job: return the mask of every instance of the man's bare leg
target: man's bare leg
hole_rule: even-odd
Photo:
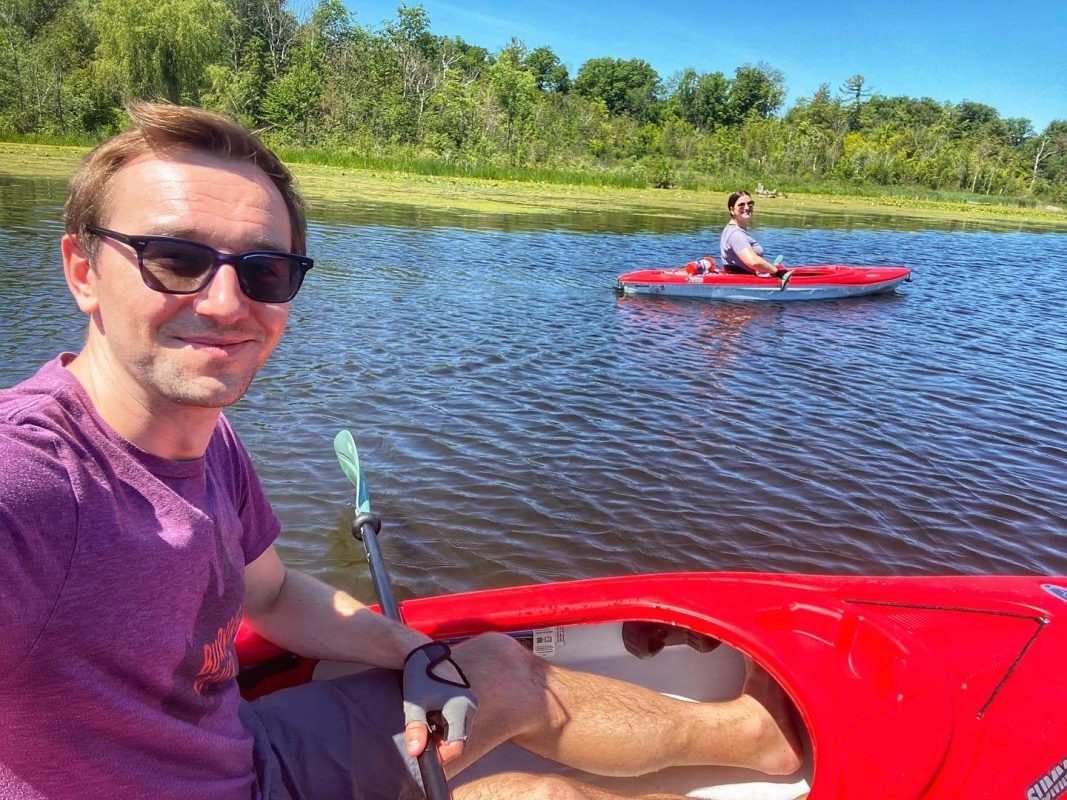
[[[456,647],[453,652],[478,693],[481,705],[463,756],[448,766],[452,775],[499,744],[508,740],[537,754],[587,772],[609,776],[637,776],[672,766],[717,765],[744,767],[775,775],[791,774],[802,764],[799,740],[790,720],[788,700],[769,675],[750,665],[744,693],[735,700],[718,703],[690,703],[669,698],[645,688],[607,678],[562,669],[532,655],[509,637],[492,634],[475,638]]]

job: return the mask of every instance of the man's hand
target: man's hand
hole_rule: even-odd
[[[443,730],[439,730],[444,740],[438,747],[442,763],[447,762],[462,753],[464,743],[468,736],[470,723],[477,710],[477,701],[466,678],[451,656],[450,648],[441,642],[429,642],[410,652],[404,662],[403,686],[405,721],[405,739],[410,756],[418,756],[428,744],[428,717],[436,722],[443,722]]]

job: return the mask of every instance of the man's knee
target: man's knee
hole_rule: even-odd
[[[541,727],[546,719],[551,719],[549,694],[547,690],[549,665],[542,659],[536,657],[512,637],[497,633],[487,633],[469,640],[455,648],[455,656],[471,682],[480,703],[479,714],[483,716],[482,726],[488,722],[507,739]],[[474,722],[476,731],[480,723]]]
[[[486,633],[469,640],[461,646],[465,661],[469,660],[470,668],[480,673],[485,672],[498,677],[505,682],[511,684],[532,682],[536,684],[543,684],[543,677],[546,665],[543,660],[535,657],[521,644],[509,635],[497,633]]]

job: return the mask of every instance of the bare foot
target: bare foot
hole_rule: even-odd
[[[792,704],[783,690],[767,672],[746,657],[746,681],[739,701],[748,704],[753,712],[755,742],[761,755],[755,768],[772,775],[788,775],[799,769],[803,761],[801,739],[795,726]]]

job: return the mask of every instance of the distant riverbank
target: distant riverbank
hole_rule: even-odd
[[[378,203],[419,208],[444,209],[463,215],[519,215],[533,218],[571,212],[623,212],[702,222],[725,217],[725,193],[676,189],[631,189],[415,175],[375,170],[362,170],[294,163],[291,168],[311,206],[341,203]],[[787,196],[757,199],[761,209],[784,217],[814,214],[897,214],[943,222],[958,221],[993,230],[1020,228],[1037,231],[1067,231],[1067,211],[1053,207],[1033,208],[926,200],[905,195],[873,197],[791,193]],[[69,147],[0,143],[0,175],[64,179],[71,174],[86,149]]]

